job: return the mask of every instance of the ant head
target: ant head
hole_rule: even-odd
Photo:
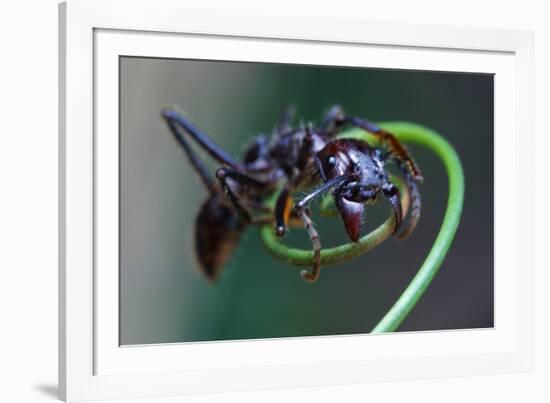
[[[359,140],[349,139],[338,139],[327,143],[323,149],[317,153],[317,164],[322,178],[326,182],[347,176],[334,191],[333,194],[336,206],[340,214],[349,237],[353,241],[358,241],[360,234],[363,220],[364,208],[364,202],[371,198],[375,198],[378,190],[364,182],[369,181],[368,174],[373,164],[372,151],[368,144]]]

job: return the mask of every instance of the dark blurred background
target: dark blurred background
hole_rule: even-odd
[[[422,217],[415,232],[405,241],[390,239],[371,252],[349,262],[324,269],[318,282],[309,285],[298,276],[301,269],[278,262],[262,247],[256,227],[248,229],[239,248],[217,284],[208,284],[196,267],[192,234],[195,216],[207,194],[195,176],[185,156],[160,117],[162,106],[178,105],[194,123],[237,157],[257,133],[270,134],[282,106],[290,102],[297,107],[297,120],[319,122],[329,105],[340,104],[347,113],[378,121],[409,120],[437,130],[453,144],[462,160],[466,179],[464,214],[454,242],[435,280],[398,331],[410,331],[493,327],[493,75],[369,69],[122,57],[120,61],[120,119],[121,187],[120,214],[121,344],[130,344],[367,333],[383,317],[416,273],[430,249],[443,219],[448,191],[446,173],[438,158],[427,149],[409,147],[424,174]],[[339,219],[322,219],[315,215],[325,247],[348,241]],[[368,207],[365,232],[380,224],[390,211],[385,201]],[[311,247],[305,231],[294,228],[287,242],[297,246]],[[218,165],[210,163],[213,172]]]

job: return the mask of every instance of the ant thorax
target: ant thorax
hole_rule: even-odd
[[[321,178],[319,174],[318,168],[315,163],[315,156],[327,143],[327,138],[311,129],[298,129],[283,135],[274,136],[270,145],[268,157],[274,170],[283,172],[287,179],[293,182],[296,190],[304,190],[318,183]]]

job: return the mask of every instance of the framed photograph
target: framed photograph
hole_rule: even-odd
[[[160,396],[531,371],[533,366],[533,209],[527,208],[533,197],[533,143],[533,37],[529,32],[293,17],[233,14],[193,10],[172,1],[104,1],[72,0],[60,5],[60,393],[66,401]]]

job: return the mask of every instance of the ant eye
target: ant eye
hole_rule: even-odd
[[[331,169],[335,167],[337,162],[336,157],[335,157],[331,155],[327,159],[327,165],[329,169]]]

